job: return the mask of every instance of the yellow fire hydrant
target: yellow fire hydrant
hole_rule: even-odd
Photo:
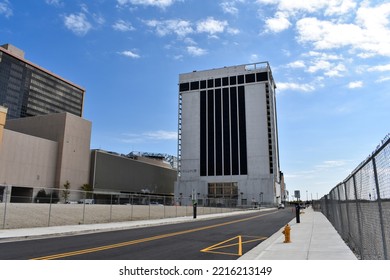
[[[289,225],[290,224],[287,224],[282,232],[285,236],[285,240],[284,243],[289,243],[291,242],[290,237],[290,233],[291,229]]]

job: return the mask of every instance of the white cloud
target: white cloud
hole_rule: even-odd
[[[176,1],[174,0],[117,0],[117,2],[119,6],[123,6],[129,4],[138,5],[151,6],[155,6],[161,8],[165,8],[170,6]]]
[[[187,20],[175,19],[159,21],[161,20],[147,20],[143,22],[148,26],[154,28],[157,34],[162,37],[171,34],[175,34],[178,36],[183,38],[190,34],[195,33],[209,33],[210,37],[217,38],[216,34],[226,31],[230,34],[237,35],[240,31],[234,28],[229,28],[227,21],[220,21],[210,17],[209,18],[202,20],[195,24]]]
[[[317,12],[322,11],[327,15],[340,15],[348,13],[352,9],[356,7],[355,1],[351,0],[309,0],[311,1],[303,0],[293,0],[295,1],[287,0],[257,0],[256,2],[260,4],[276,5],[278,10],[285,12],[292,16],[300,12],[303,13],[313,13]]]
[[[45,0],[46,3],[50,5],[57,6],[58,6],[58,7],[63,5],[63,2],[60,0]]]
[[[292,68],[305,68],[306,66],[305,67],[305,62],[301,60],[297,60],[297,61],[292,62],[288,64],[287,63],[287,67]]]
[[[212,35],[216,34],[217,33],[222,33],[228,25],[227,21],[222,21],[216,20],[212,17],[210,17],[205,20],[198,22],[197,27],[197,31],[201,33],[202,32],[208,33]]]
[[[126,133],[122,135],[125,137],[122,137],[121,141],[127,143],[143,143],[153,141],[169,141],[173,140],[176,141],[178,136],[177,137],[177,132],[173,131],[157,130],[158,131],[154,131],[144,132],[139,134],[131,133]]]
[[[159,140],[177,140],[178,135],[177,132],[173,131],[158,130],[158,131],[151,132],[147,132],[142,135],[145,135],[148,139]]]
[[[389,71],[390,71],[390,64],[386,64],[384,65],[379,65],[371,67],[370,66],[367,70],[371,72],[374,71],[382,72]]]
[[[229,28],[231,27],[227,28],[227,31],[229,34],[236,35],[240,33],[240,30],[235,28]]]
[[[277,12],[274,18],[269,18],[265,21],[266,25],[266,30],[269,31],[277,33],[285,30],[289,28],[291,25],[290,20],[289,22],[288,18],[285,13],[281,12]]]
[[[324,73],[326,76],[331,77],[341,77],[344,75],[340,73],[343,72],[347,71],[347,70],[344,64],[340,63],[336,65],[332,65],[330,69]]]
[[[371,57],[375,55],[390,56],[390,3],[373,4],[371,1],[361,1],[359,6],[355,0],[285,0],[257,0],[258,4],[274,5],[276,11],[273,18],[264,19],[269,31],[280,32],[290,27],[288,26],[296,24],[297,38],[300,43],[310,43],[318,50],[324,50],[344,48],[349,48],[361,57]],[[322,17],[323,15],[327,16],[326,20]]]
[[[233,15],[237,15],[239,11],[235,5],[235,2],[221,2],[220,5],[224,13],[232,14]]]
[[[198,47],[192,46],[187,46],[187,51],[190,55],[195,56],[201,56],[207,54],[207,51],[204,49]]]
[[[182,20],[168,20],[162,21],[154,20],[150,20],[148,21],[144,21],[147,26],[155,28],[158,35],[161,36],[165,36],[169,34],[175,34],[179,36],[180,37],[184,37],[189,34],[194,32],[190,21]]]
[[[308,69],[309,74],[310,73],[314,73],[320,70],[328,70],[330,69],[332,65],[329,61],[323,60],[317,60],[319,61],[315,61]]]
[[[140,55],[139,55],[132,51],[128,50],[120,52],[119,53],[119,54],[130,58],[140,58]]]
[[[328,53],[313,51],[309,51],[309,52],[304,54],[304,56],[315,57],[324,60],[343,60],[343,56],[341,55],[337,55]]]
[[[322,20],[312,17],[304,18],[297,21],[298,40],[304,43],[308,42],[313,44],[316,49],[332,49],[344,47],[351,47],[352,49],[361,51],[360,56],[365,55],[373,56],[373,54],[385,56],[390,56],[390,28],[389,30],[390,3],[386,3],[375,7],[363,6],[359,7],[356,13],[356,18],[355,22],[349,23],[339,23],[331,21]]]
[[[300,91],[307,92],[314,91],[315,89],[315,87],[311,85],[307,84],[289,83],[290,82],[284,83],[280,82],[282,83],[277,83],[277,90],[281,91],[288,90]]]
[[[314,47],[321,50],[326,49],[338,48],[346,46],[356,46],[360,43],[364,42],[364,34],[359,26],[352,24],[336,24],[330,21],[323,21],[316,18],[310,17],[312,18],[304,18],[297,21],[296,25],[298,33],[298,41],[304,43],[309,42],[313,43]]]
[[[132,23],[122,20],[117,20],[112,26],[114,30],[125,32],[128,31],[132,31],[136,29],[130,24]]]
[[[359,88],[363,87],[363,82],[361,81],[353,81],[355,82],[351,82],[348,84],[348,88],[352,89]]]
[[[7,19],[8,18],[13,15],[13,11],[8,0],[3,0],[5,1],[0,2],[0,15],[4,15]]]
[[[328,4],[325,11],[325,15],[341,15],[346,14],[352,10],[355,9],[357,4],[356,3],[354,0],[330,0],[326,1]]]
[[[250,62],[254,63],[259,61],[259,56],[257,54],[253,54],[251,55],[249,61],[250,59]]]
[[[380,83],[390,81],[390,76],[388,77],[381,77],[377,80],[375,81],[378,83]]]
[[[88,21],[84,13],[81,13],[77,14],[71,14],[67,16],[64,16],[64,23],[66,27],[77,35],[82,36],[86,35],[88,32],[92,27],[92,26]]]
[[[346,165],[347,163],[347,161],[345,160],[329,160],[327,161],[323,161],[322,163],[315,166],[317,170],[318,169],[331,169],[339,167],[342,167]]]

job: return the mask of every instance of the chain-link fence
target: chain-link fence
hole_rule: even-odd
[[[320,200],[313,203],[313,208],[321,211],[330,221],[352,250],[363,259],[383,259],[388,260],[390,257],[390,150],[390,135],[388,135],[373,153],[352,172],[353,173],[341,183],[331,190],[331,192]]]
[[[180,217],[187,216],[193,216],[193,202],[191,198],[187,197],[174,198],[173,196],[167,196],[148,194],[137,194],[90,192],[51,188],[24,188],[12,186],[0,186],[0,229],[37,227],[67,225],[100,223]],[[197,200],[197,215],[214,214],[242,210],[236,207],[236,200],[222,199],[206,199]]]

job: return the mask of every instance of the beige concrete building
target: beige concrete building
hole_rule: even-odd
[[[79,190],[82,185],[89,183],[90,144],[91,132],[91,122],[69,113],[53,114],[10,120],[6,122],[0,149],[0,200],[5,200],[19,202],[31,202],[39,188],[62,188],[65,183],[69,181],[71,189]],[[75,197],[71,199],[79,199]]]

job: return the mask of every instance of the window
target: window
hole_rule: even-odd
[[[244,75],[240,75],[236,78],[238,79],[238,84],[243,84],[244,82]]]
[[[181,83],[179,87],[180,92],[187,91],[189,90],[189,83]]]
[[[193,81],[195,82],[191,82],[191,90],[198,90],[199,88],[199,81]]]
[[[256,78],[254,73],[252,74],[246,74],[245,77],[246,83],[252,83],[256,81]]]
[[[257,82],[266,81],[268,80],[268,73],[266,72],[258,72],[260,73],[256,73],[256,78]]]
[[[215,78],[215,87],[221,87],[221,78],[217,78],[216,80]]]
[[[228,199],[238,198],[238,183],[236,182],[225,182],[221,183],[209,183],[208,186],[208,197],[211,198],[230,198]]]
[[[228,86],[229,84],[229,78],[227,77],[223,77],[222,80],[222,85],[224,86]]]

